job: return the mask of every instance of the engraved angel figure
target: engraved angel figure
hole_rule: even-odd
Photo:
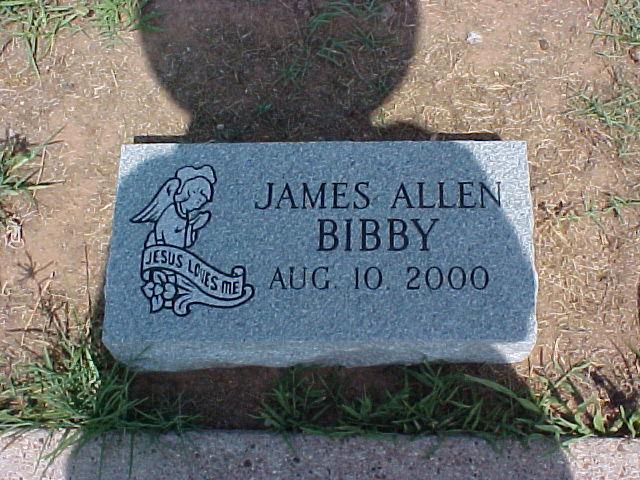
[[[145,243],[145,247],[157,245],[169,245],[185,249],[191,247],[197,239],[198,231],[206,225],[210,219],[211,213],[200,210],[205,204],[212,201],[216,179],[215,172],[211,166],[206,165],[198,168],[187,166],[177,170],[174,177],[166,181],[148,205],[130,220],[134,223],[140,223],[147,222],[154,223],[154,230],[149,234]]]

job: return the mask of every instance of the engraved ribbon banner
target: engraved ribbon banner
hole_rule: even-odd
[[[145,248],[142,255],[141,274],[145,284],[141,289],[150,301],[152,313],[168,307],[176,314],[182,316],[188,313],[191,305],[196,303],[221,308],[235,307],[249,300],[254,294],[253,286],[246,283],[245,266],[235,266],[230,273],[225,273],[209,265],[197,256],[183,249],[168,245],[153,245]]]

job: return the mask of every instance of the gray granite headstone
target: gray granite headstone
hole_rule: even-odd
[[[115,357],[140,369],[172,371],[220,366],[253,365],[283,366],[299,363],[358,365],[419,362],[424,359],[464,362],[515,362],[527,356],[536,340],[535,306],[537,282],[533,263],[532,212],[525,142],[321,142],[315,143],[193,144],[123,145],[105,290],[106,303],[103,340]]]

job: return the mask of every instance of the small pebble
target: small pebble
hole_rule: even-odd
[[[392,19],[395,14],[395,10],[392,5],[387,3],[383,7],[380,15],[383,21],[387,22]]]
[[[299,0],[296,5],[296,9],[304,15],[304,17],[309,17],[311,14],[311,8],[310,1],[308,0]]]
[[[482,43],[483,40],[481,35],[476,32],[471,31],[467,34],[466,41],[467,43],[472,45]]]
[[[218,124],[216,127],[216,129],[220,131],[225,129],[225,125],[223,124]]]
[[[539,45],[541,50],[545,51],[549,49],[549,44],[548,40],[547,40],[543,38],[539,39]]]
[[[629,54],[631,58],[635,63],[639,63],[640,61],[640,46],[635,46],[629,49]]]

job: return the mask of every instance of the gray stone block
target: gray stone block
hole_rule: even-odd
[[[172,371],[220,366],[253,365],[283,366],[299,363],[342,364],[347,366],[418,362],[425,359],[459,362],[513,362],[526,358],[536,339],[535,305],[537,281],[533,263],[532,212],[525,142],[321,142],[317,143],[170,144],[123,145],[105,290],[104,342],[115,357],[140,369]]]

